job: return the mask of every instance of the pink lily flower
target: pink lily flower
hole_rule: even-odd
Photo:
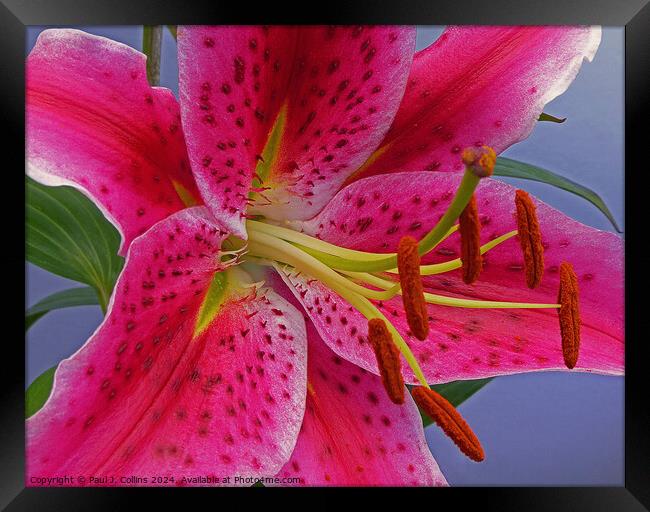
[[[579,284],[580,344],[575,370],[615,375],[623,374],[622,245],[618,236],[583,226],[535,199],[545,263],[539,287],[526,287],[527,260],[516,237],[515,189],[496,180],[479,182],[470,163],[463,172],[462,149],[489,145],[499,152],[528,135],[545,103],[564,91],[585,59],[592,59],[601,37],[598,27],[526,27],[450,28],[430,47],[414,54],[415,29],[407,27],[178,27],[180,106],[169,90],[147,85],[144,55],[121,44],[74,30],[43,31],[27,62],[27,173],[44,184],[76,186],[90,196],[121,232],[126,263],[113,292],[105,320],[81,349],[58,366],[49,402],[27,422],[27,476],[94,475],[90,485],[247,485],[255,477],[296,477],[305,485],[447,485],[428,449],[416,405],[407,391],[401,404],[391,402],[381,380],[386,376],[368,339],[368,319],[382,318],[402,356],[404,382],[418,385],[530,371],[567,369],[557,305],[562,262],[572,262]],[[425,240],[450,218],[452,222],[421,257],[428,336],[423,342],[412,334],[398,290],[395,254],[404,235]],[[480,242],[487,245],[479,281],[469,285],[461,279],[461,245],[453,224],[474,191],[481,225]]]

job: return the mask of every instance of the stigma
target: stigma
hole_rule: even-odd
[[[492,176],[496,160],[496,153],[490,146],[481,146],[480,148],[470,147],[462,151],[462,161],[475,175],[481,178]]]

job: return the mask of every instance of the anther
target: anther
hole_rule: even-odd
[[[515,196],[518,230],[518,234],[524,258],[524,264],[527,284],[530,289],[537,287],[541,282],[544,270],[544,252],[539,224],[536,213],[536,207],[528,193],[522,190],[517,190]]]
[[[413,237],[405,236],[400,241],[398,248],[397,260],[404,307],[409,327],[412,333],[420,340],[426,340],[429,331],[428,316],[421,275],[420,274],[420,257],[418,251],[418,243]]]
[[[456,409],[442,396],[428,387],[419,386],[412,389],[412,395],[416,403],[444,432],[458,447],[462,452],[472,460],[476,462],[481,462],[484,458],[484,452],[478,439],[469,426]]]
[[[496,159],[496,153],[490,146],[483,146],[479,148],[469,147],[463,150],[462,155],[462,160],[465,165],[474,172],[475,175],[481,178],[488,177],[492,175]]]
[[[463,281],[467,284],[471,284],[477,280],[480,274],[482,267],[482,258],[480,250],[480,223],[475,195],[472,196],[459,218],[459,229],[461,240],[461,251],[462,273]]]
[[[578,288],[578,281],[574,269],[570,263],[564,262],[560,264],[560,285],[558,295],[560,328],[561,334],[563,357],[567,368],[573,369],[577,362],[579,354],[580,338],[580,322]]]
[[[404,383],[401,371],[400,353],[393,342],[392,337],[383,320],[378,318],[369,319],[368,328],[368,337],[375,354],[383,385],[391,401],[396,404],[404,404]]]

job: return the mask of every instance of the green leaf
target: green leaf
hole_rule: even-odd
[[[487,378],[485,379],[459,381],[454,381],[449,383],[434,385],[430,387],[437,392],[445,398],[455,407],[457,407],[481,389],[493,379]],[[421,409],[420,412],[425,427],[433,422]]]
[[[60,276],[89,285],[95,289],[104,312],[118,274],[123,266],[123,258],[117,255],[120,241],[119,233],[106,219],[93,203],[80,192],[70,187],[47,187],[28,178],[26,200],[26,258],[32,263]]]
[[[600,196],[590,189],[564,177],[542,168],[519,161],[503,157],[498,157],[496,163],[494,170],[494,175],[498,176],[511,177],[532,180],[554,186],[572,193],[590,202],[598,208],[607,218],[618,232],[621,232],[612,214]]]
[[[56,366],[47,370],[33,381],[27,389],[25,397],[25,415],[27,419],[41,409],[49,397],[53,384],[54,375],[56,368]]]
[[[177,26],[175,25],[166,25],[166,26],[173,37],[175,39],[177,39]]]
[[[143,26],[143,38],[142,51],[147,57],[146,67],[148,80],[150,85],[155,86],[159,85],[160,81],[161,44],[162,40],[162,26],[158,25],[153,26]]]
[[[92,287],[82,287],[80,288],[73,288],[57,292],[43,299],[28,309],[25,315],[25,329],[27,330],[40,318],[52,310],[87,305],[99,305],[97,293]]]
[[[559,118],[549,114],[542,112],[537,121],[559,123],[564,123],[566,120],[566,118]]]

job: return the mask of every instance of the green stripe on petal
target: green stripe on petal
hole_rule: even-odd
[[[214,276],[200,309],[194,331],[195,337],[201,334],[210,324],[225,301],[228,295],[227,292],[229,285],[229,281],[227,272],[217,272]]]
[[[269,186],[267,182],[271,173],[275,160],[277,159],[278,151],[286,123],[286,115],[287,109],[285,104],[280,110],[270,132],[262,153],[261,158],[256,167],[255,171],[256,175],[253,180],[253,187],[262,187]],[[257,194],[253,193],[254,198]],[[260,201],[264,202],[263,197]]]

